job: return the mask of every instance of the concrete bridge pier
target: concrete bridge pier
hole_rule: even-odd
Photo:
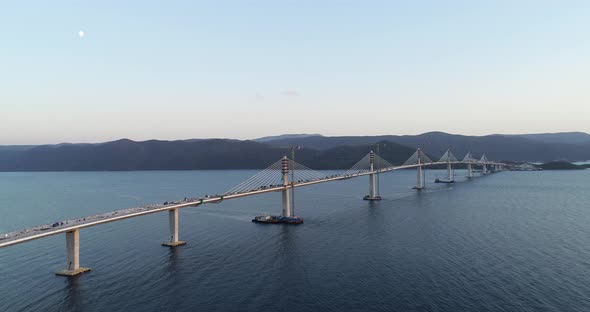
[[[472,164],[470,163],[467,164],[468,176],[466,177],[470,178],[473,178],[473,171]]]
[[[288,189],[289,183],[289,160],[285,155],[282,159],[282,166],[283,184],[284,188],[282,192],[282,202],[283,206],[282,217],[293,217],[294,215],[293,207],[291,205],[291,196],[289,188]]]
[[[169,217],[170,237],[171,237],[170,241],[164,242],[161,244],[164,246],[173,247],[183,245],[187,243],[184,241],[179,240],[179,231],[178,212],[178,208],[175,209],[173,209],[169,210]]]
[[[417,172],[417,181],[416,185],[413,189],[420,190],[421,190],[425,188],[425,171],[422,164],[421,150],[419,148],[417,151],[417,165],[418,163]]]
[[[417,182],[415,187],[414,188],[414,189],[419,190],[421,190],[425,188],[425,170],[424,170],[422,165],[421,165],[417,167]]]
[[[282,192],[282,203],[283,207],[282,214],[283,217],[292,217],[293,215],[290,203],[290,194],[288,189],[286,187]]]
[[[377,194],[376,187],[376,175],[374,172],[374,161],[375,157],[373,151],[370,151],[370,170],[371,174],[369,174],[369,195],[364,196],[363,200],[382,200],[381,195]]]
[[[485,165],[484,163],[482,166],[482,171],[484,175],[489,173],[487,167],[486,163]]]
[[[447,173],[448,181],[450,182],[454,181],[454,173],[451,162],[448,162],[447,165]]]
[[[67,276],[72,276],[89,271],[91,269],[79,266],[79,228],[72,231],[66,232],[66,238],[67,260],[67,264],[66,269],[55,273],[58,275]]]

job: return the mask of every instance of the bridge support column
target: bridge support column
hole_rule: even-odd
[[[290,202],[290,194],[288,189],[286,187],[282,192],[282,203],[283,207],[282,216],[285,217],[292,217],[292,212]]]
[[[417,182],[415,187],[414,188],[414,189],[421,190],[425,188],[425,170],[424,170],[422,165],[421,165],[417,167]]]
[[[472,164],[470,163],[467,164],[468,176],[466,177],[470,178],[473,178],[473,171]]]
[[[170,237],[171,237],[170,241],[164,242],[161,244],[164,246],[173,247],[186,244],[186,242],[185,241],[181,241],[177,238],[179,238],[179,233],[178,212],[178,208],[174,209],[169,210],[169,217]]]
[[[489,173],[487,169],[487,165],[485,164],[483,164],[482,167],[482,171],[484,175]]]
[[[66,269],[55,273],[58,275],[67,276],[73,276],[85,272],[90,271],[90,268],[80,267],[79,262],[79,228],[72,231],[66,232],[66,238],[67,260],[67,264]]]
[[[364,196],[363,200],[382,200],[381,195],[377,194],[376,187],[376,175],[374,172],[374,159],[375,159],[373,151],[370,151],[370,168],[371,174],[369,174],[369,195]]]
[[[449,161],[447,164],[447,175],[449,183],[454,181],[454,174],[453,170],[452,165]]]
[[[417,172],[417,181],[416,185],[413,189],[421,190],[425,188],[425,172],[422,163],[421,151],[419,148],[417,151],[417,165],[418,163]]]
[[[282,164],[283,184],[284,188],[282,192],[282,202],[283,206],[282,217],[293,217],[294,215],[293,207],[291,205],[290,191],[288,187],[289,183],[289,160],[285,155],[282,160]]]

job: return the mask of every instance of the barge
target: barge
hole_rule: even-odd
[[[453,180],[442,180],[437,178],[434,182],[437,183],[455,183],[455,181]]]
[[[303,219],[300,217],[294,216],[296,217],[271,216],[273,215],[264,215],[260,216],[256,216],[253,220],[252,218],[252,222],[256,223],[273,224],[278,224],[282,223],[291,224],[299,224],[303,223]]]

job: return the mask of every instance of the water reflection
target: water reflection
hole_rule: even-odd
[[[64,301],[64,307],[63,311],[81,311],[81,281],[82,275],[77,275],[75,276],[65,277],[66,282]]]
[[[167,266],[168,272],[176,272],[178,269],[180,262],[179,257],[183,246],[177,246],[175,247],[166,247],[169,249],[168,253]]]

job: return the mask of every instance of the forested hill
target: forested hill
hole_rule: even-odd
[[[278,160],[284,155],[290,155],[290,149],[282,147],[275,147],[257,142],[221,139],[174,141],[158,141],[154,140],[140,142],[125,139],[101,144],[66,144],[38,146],[24,149],[0,149],[0,171],[113,171],[136,170],[180,170],[203,169],[256,169],[265,168]],[[361,146],[340,146],[336,148],[319,151],[314,149],[304,148],[296,150],[296,161],[314,169],[349,169],[374,147],[362,144]],[[381,155],[392,163],[400,164],[414,152],[412,148],[389,142],[383,142]]]
[[[519,161],[539,161],[544,162],[557,160],[576,161],[590,160],[590,142],[582,143],[578,141],[574,144],[564,135],[559,136],[541,135],[530,135],[533,139],[526,135],[502,135],[470,136],[450,134],[441,132],[430,132],[422,134],[398,136],[394,135],[372,136],[322,136],[318,135],[289,138],[279,138],[265,143],[277,146],[299,145],[315,149],[327,149],[343,145],[368,145],[380,141],[388,141],[415,148],[419,147],[432,155],[440,155],[450,147],[458,158],[470,151],[475,154],[485,153],[489,159]],[[556,142],[538,139],[548,137],[556,141],[556,138],[564,138],[563,142]]]
[[[572,161],[590,160],[590,142],[577,144],[545,141],[518,136],[493,135],[485,136],[470,136],[456,135],[439,132],[430,132],[425,134],[410,136],[369,136],[327,137],[319,135],[290,135],[264,138],[263,142],[220,139],[165,141],[154,140],[138,142],[126,139],[96,144],[66,144],[31,146],[0,146],[0,171],[96,171],[119,170],[179,170],[202,169],[257,169],[264,168],[278,160],[284,155],[290,155],[288,146],[302,146],[296,153],[296,161],[314,169],[348,169],[379,143],[379,155],[396,166],[404,162],[419,146],[436,161],[450,147],[459,159],[469,150],[477,157],[484,153],[492,160],[523,161],[537,161],[546,162],[559,160]]]

